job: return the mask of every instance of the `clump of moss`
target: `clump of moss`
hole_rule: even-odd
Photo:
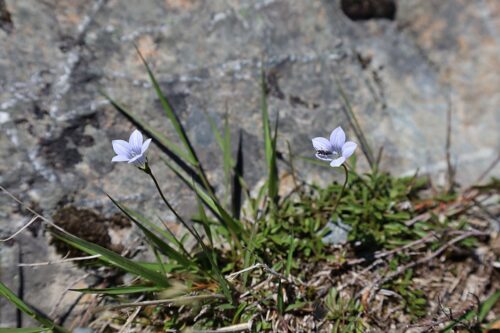
[[[60,227],[72,234],[87,241],[97,244],[108,249],[120,253],[124,248],[120,245],[112,244],[108,230],[113,227],[122,228],[130,227],[130,222],[127,218],[120,214],[115,214],[110,217],[106,217],[88,208],[80,208],[73,206],[66,206],[56,211],[52,218],[53,222]],[[64,242],[54,238],[49,243],[55,247],[57,252],[63,256],[74,257],[87,256],[88,254],[68,245]]]

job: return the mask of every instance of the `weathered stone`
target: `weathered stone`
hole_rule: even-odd
[[[335,222],[330,219],[326,225],[324,230],[329,230],[329,233],[324,236],[322,240],[326,244],[333,244],[335,245],[344,244],[347,242],[349,233],[352,228],[348,225],[344,223],[339,219]]]
[[[285,153],[287,140],[297,155],[312,156],[310,137],[326,135],[340,123],[354,140],[335,82],[341,82],[369,141],[375,151],[384,146],[383,168],[401,174],[418,169],[439,176],[445,173],[446,112],[452,107],[452,160],[458,163],[457,178],[464,183],[473,183],[500,152],[500,92],[498,29],[500,5],[496,0],[470,1],[464,0],[398,1],[394,20],[385,19],[353,21],[342,12],[340,1],[291,1],[269,0],[229,2],[221,0],[111,1],[56,1],[0,0],[0,183],[29,204],[36,205],[47,217],[66,204],[94,209],[105,215],[116,212],[103,190],[152,217],[174,222],[174,217],[163,206],[147,176],[129,166],[109,163],[113,155],[110,139],[127,138],[133,126],[113,109],[97,91],[101,88],[174,141],[178,141],[161,108],[134,47],[134,42],[150,63],[206,166],[209,178],[222,190],[222,171],[220,153],[204,116],[205,111],[220,123],[224,113],[228,111],[235,148],[240,129],[244,143],[246,180],[255,185],[265,174],[260,118],[260,73],[262,62],[272,81],[269,101],[271,117],[275,118],[279,111],[281,132],[278,147]],[[24,274],[25,300],[49,313],[67,282],[82,273],[66,264],[38,268],[35,274]],[[37,236],[24,232],[12,247],[0,246],[1,262],[0,279],[17,291],[19,280],[16,251],[20,246],[25,263],[59,259],[41,231]],[[158,159],[159,150],[152,145],[149,154],[151,163],[172,203],[186,216],[193,210],[193,196]],[[5,196],[0,196],[1,211],[0,234],[5,237],[27,222],[27,213],[22,211]],[[297,160],[296,167],[308,180],[329,181],[338,173],[328,168],[319,168]],[[2,298],[0,304],[2,325],[16,325],[11,308]],[[366,168],[365,160],[358,151],[361,168]],[[71,302],[64,299],[58,309]],[[499,167],[492,174],[500,175]]]

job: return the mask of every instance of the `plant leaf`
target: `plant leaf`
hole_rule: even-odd
[[[487,315],[500,299],[500,291],[497,291],[487,299],[480,305],[478,317],[478,321],[481,322],[485,319]]]
[[[479,306],[479,315],[476,310],[471,310],[467,312],[463,315],[451,323],[439,332],[444,333],[451,332],[454,327],[458,324],[466,320],[472,320],[477,314],[478,322],[482,322],[495,304],[497,303],[500,298],[500,291],[498,291],[493,294]]]
[[[153,282],[160,287],[166,287],[170,286],[169,280],[164,276],[155,271],[145,268],[131,260],[124,257],[112,251],[93,243],[89,242],[67,233],[54,229],[50,230],[53,236],[80,250],[92,255],[101,255],[98,259],[117,267],[132,274],[138,275],[147,280]]]
[[[231,148],[232,148],[230,135],[230,131],[227,114],[225,115],[224,122],[224,130],[223,134],[219,130],[213,118],[207,113],[206,114],[207,118],[215,138],[223,155],[223,167],[226,186],[225,200],[223,201],[227,202],[227,197],[230,191],[231,185],[231,171],[233,167],[234,162],[231,156]]]
[[[239,222],[232,217],[221,205],[215,197],[215,199],[210,195],[200,188],[198,184],[191,182],[181,171],[166,160],[162,158],[164,162],[190,189],[194,191],[201,200],[217,217],[222,224],[230,231],[236,236],[240,238],[244,236],[244,231]]]
[[[199,161],[183,127],[180,122],[172,107],[170,103],[166,97],[161,90],[160,86],[148,64],[139,49],[136,47],[137,52],[143,63],[148,73],[151,82],[159,99],[165,113],[168,118],[172,124],[179,137],[183,143],[188,152],[191,161],[194,161],[194,164],[199,164]]]
[[[188,152],[191,161],[194,161],[193,165],[195,166],[198,172],[198,176],[200,177],[202,186],[208,191],[212,193],[213,189],[208,180],[206,176],[201,163],[189,139],[185,130],[179,120],[172,107],[170,103],[166,97],[161,90],[160,86],[148,64],[140,51],[136,45],[136,49],[148,73],[150,79],[164,111],[174,128],[178,135]]]
[[[105,93],[101,92],[102,95],[111,103],[114,108],[132,121],[136,125],[146,132],[150,136],[152,137],[154,141],[171,154],[174,154],[171,157],[181,158],[193,165],[196,165],[196,160],[189,154],[162,134],[150,126],[145,122],[131,112],[126,109],[115,101]]]
[[[338,78],[336,81],[338,90],[341,97],[344,103],[344,107],[343,109],[360,143],[361,148],[364,154],[367,159],[370,166],[374,171],[376,166],[376,161],[374,156],[373,151],[366,138],[358,121],[348,98]]]
[[[60,333],[70,333],[62,327],[57,325],[51,320],[45,316],[39,313],[33,309],[28,305],[6,286],[0,281],[0,295],[4,297],[8,300],[14,305],[21,311],[35,320],[46,327],[45,331],[50,330]]]
[[[114,287],[110,288],[94,288],[72,289],[69,290],[88,294],[92,294],[113,295],[121,295],[138,293],[155,292],[164,290],[166,288],[154,286],[135,285],[135,286]]]
[[[293,255],[296,245],[295,239],[292,234],[290,244],[289,251],[288,251],[286,267],[285,274],[287,277],[290,273],[293,262]]]
[[[276,202],[278,193],[278,173],[276,159],[276,145],[277,137],[278,121],[276,121],[274,139],[271,132],[268,109],[266,78],[264,70],[262,70],[261,75],[261,113],[263,128],[266,161],[268,168],[268,179],[267,183],[268,189],[268,195],[274,203]]]
[[[187,268],[197,267],[192,260],[181,253],[177,251],[160,238],[155,234],[148,229],[147,225],[151,226],[153,224],[140,214],[120,203],[115,200],[108,194],[108,196],[113,203],[133,222],[141,229],[145,235],[158,250],[164,255],[176,261],[183,266]]]
[[[266,161],[269,167],[271,163],[272,155],[272,140],[270,127],[269,120],[267,98],[265,73],[262,68],[261,77],[261,113],[263,129],[264,140],[265,146],[265,151]]]
[[[231,207],[234,218],[238,219],[240,218],[242,202],[242,180],[244,176],[244,167],[243,144],[243,138],[242,133],[240,130],[239,138],[237,154],[236,159],[236,163],[233,169],[232,192],[232,196]]]
[[[46,328],[0,328],[0,333],[31,333],[46,332],[50,331]]]

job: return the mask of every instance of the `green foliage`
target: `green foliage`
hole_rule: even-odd
[[[51,330],[57,333],[70,333],[62,327],[56,324],[51,320],[33,309],[28,305],[6,286],[0,282],[0,295],[10,301],[14,305],[21,311],[38,322],[46,328],[43,330]],[[21,330],[27,330],[27,332],[40,332],[35,329],[26,329]],[[18,330],[16,329],[8,329],[14,332],[16,332],[11,330]]]
[[[477,308],[469,311],[460,317],[454,320],[442,330],[439,332],[444,333],[453,332],[454,328],[458,326],[465,326],[469,331],[476,332],[481,332],[489,326],[483,324],[488,314],[496,305],[500,304],[500,291],[496,291],[482,303],[478,304]],[[494,330],[490,331],[493,333]]]
[[[397,178],[384,173],[374,173],[361,175],[351,172],[350,180],[338,207],[332,216],[333,220],[339,219],[353,228],[349,234],[349,240],[353,242],[357,241],[360,245],[356,250],[361,251],[372,251],[382,248],[393,248],[402,245],[407,242],[422,237],[416,229],[406,226],[405,222],[411,219],[414,215],[410,203],[416,196],[419,190],[423,188],[426,180],[420,180],[413,177]],[[336,199],[342,188],[339,184],[333,184],[321,193],[319,201]]]
[[[322,229],[326,223],[328,218],[323,210],[324,206],[320,203],[316,206],[315,197],[302,193],[288,198],[280,202],[272,214],[267,214],[262,216],[257,223],[259,227],[258,231],[252,238],[258,257],[263,258],[266,263],[271,264],[267,259],[266,251],[273,253],[273,259],[279,262],[286,262],[286,273],[293,271],[293,259],[298,257],[310,260],[314,257],[318,260],[324,258],[322,237],[323,237]]]
[[[193,147],[189,139],[185,130],[181,124],[170,103],[161,89],[158,82],[155,77],[148,64],[142,55],[138,48],[136,49],[148,73],[151,82],[159,99],[165,114],[174,128],[178,136],[185,148],[189,155],[189,159],[194,165],[197,169],[200,175],[207,190],[211,188],[209,183],[204,174],[201,164]]]
[[[342,297],[335,288],[331,288],[325,300],[325,305],[328,312],[327,315],[327,319],[331,321],[334,325],[332,332],[337,333],[361,333],[366,331],[367,326],[360,317],[363,309],[359,302],[354,300],[347,300]]]
[[[34,333],[43,332],[47,332],[49,331],[45,328],[0,328],[0,333]]]
[[[143,216],[133,210],[118,202],[108,195],[111,201],[134,223],[139,227],[149,241],[154,247],[154,248],[167,257],[174,260],[185,268],[190,269],[194,267],[194,263],[188,254],[175,249],[159,237],[157,236],[155,232],[151,231],[150,228],[165,236],[171,236],[162,231],[158,230],[154,223],[150,222]],[[179,241],[175,241],[177,246],[181,251],[183,248]]]
[[[157,144],[174,155],[186,161],[190,164],[194,165],[196,164],[196,160],[182,148],[173,142],[165,136],[159,131],[150,126],[143,120],[139,117],[114,100],[105,93],[101,91],[101,93],[111,104],[114,108],[132,121],[136,126],[140,128],[153,138]]]
[[[396,280],[382,287],[396,291],[403,299],[403,304],[405,312],[411,315],[415,319],[424,316],[427,312],[427,300],[425,294],[422,290],[416,289],[412,282],[413,272],[411,269],[406,271],[403,277]]]
[[[278,120],[276,120],[275,128],[273,136],[269,119],[267,96],[267,90],[264,71],[262,71],[261,78],[261,87],[262,91],[261,102],[261,113],[263,128],[263,132],[265,151],[266,160],[268,168],[268,173],[267,186],[269,198],[274,202],[277,200],[279,183],[277,164],[276,147],[278,131]]]
[[[100,255],[99,260],[121,269],[132,274],[139,276],[151,282],[155,283],[156,286],[165,287],[171,286],[169,280],[164,276],[153,270],[144,267],[132,260],[126,258],[114,252],[95,244],[91,243],[67,233],[61,231],[53,228],[51,232],[53,236],[80,250],[92,255]]]
[[[131,286],[118,287],[106,288],[94,288],[74,289],[70,289],[70,290],[88,294],[114,295],[125,295],[130,294],[141,293],[158,292],[163,290],[166,288],[154,286],[136,285]]]

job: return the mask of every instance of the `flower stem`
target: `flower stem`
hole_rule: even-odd
[[[144,169],[141,169],[151,177],[163,201],[169,209],[175,216],[183,225],[195,238],[200,244],[203,248],[204,244],[200,236],[196,230],[187,224],[187,223],[177,212],[169,202],[166,198],[161,188],[148,163],[146,163],[144,167]]]
[[[144,167],[145,168],[140,170],[142,170],[151,177],[162,199],[166,205],[172,212],[181,223],[190,231],[192,230],[190,228],[184,220],[176,211],[171,205],[164,195],[162,190],[148,163],[146,163]]]
[[[231,288],[229,284],[222,274],[220,270],[217,265],[216,259],[213,251],[206,246],[201,237],[198,233],[195,228],[188,225],[186,221],[182,218],[172,206],[166,198],[157,180],[147,162],[143,168],[139,168],[143,171],[150,176],[154,183],[162,199],[166,205],[173,213],[176,217],[183,225],[194,237],[202,248],[216,273],[216,280],[218,280],[222,287],[224,293],[226,297],[231,303],[235,303],[231,293]],[[213,275],[209,274],[211,277]]]
[[[339,197],[338,197],[334,207],[333,210],[333,212],[335,212],[341,200],[348,182],[348,170],[344,163],[343,165],[342,163],[342,167],[344,168],[345,174],[345,180],[340,193]]]

